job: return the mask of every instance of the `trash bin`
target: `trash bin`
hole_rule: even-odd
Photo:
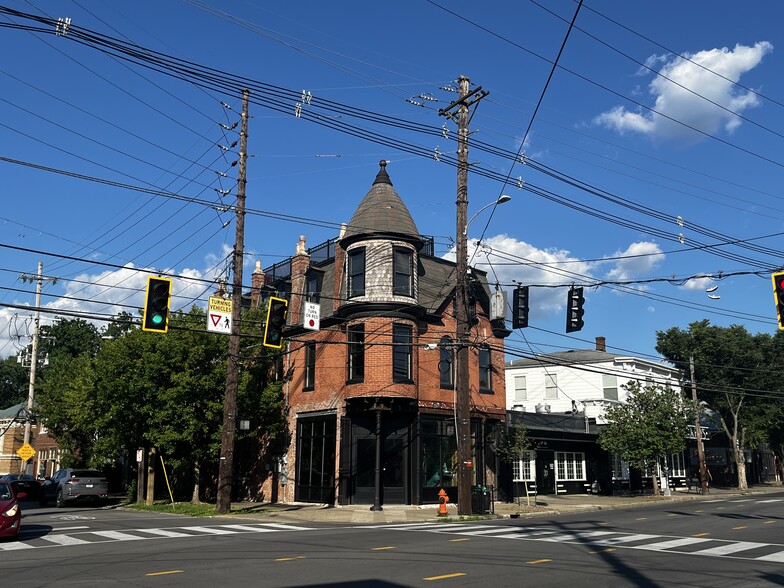
[[[490,496],[486,486],[480,485],[472,486],[472,514],[487,514],[490,509]]]

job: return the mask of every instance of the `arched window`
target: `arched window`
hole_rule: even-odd
[[[454,348],[452,339],[447,336],[441,338],[439,345],[439,362],[440,384],[442,388],[454,388]]]

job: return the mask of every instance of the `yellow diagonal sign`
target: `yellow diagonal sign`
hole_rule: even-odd
[[[15,452],[25,461],[29,461],[36,453],[36,450],[28,443],[26,443]]]

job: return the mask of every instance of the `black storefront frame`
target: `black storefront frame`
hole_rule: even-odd
[[[299,502],[311,502],[329,504],[335,504],[335,468],[337,433],[337,418],[335,414],[299,417],[297,423],[296,472],[295,500]]]

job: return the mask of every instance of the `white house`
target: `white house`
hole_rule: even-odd
[[[512,481],[518,493],[521,487],[535,483],[539,493],[568,493],[594,491],[623,491],[650,485],[649,475],[632,481],[628,466],[614,455],[609,455],[597,445],[597,428],[606,422],[604,418],[607,407],[625,401],[628,393],[622,386],[632,381],[680,389],[682,375],[679,370],[658,362],[631,356],[606,352],[605,337],[596,337],[596,349],[565,351],[512,360],[505,363],[506,401],[508,422],[524,425],[536,449],[518,464],[513,464]],[[667,457],[671,476],[685,479],[687,471],[683,454]]]
[[[631,381],[638,381],[641,385],[654,384],[679,389],[681,385],[681,372],[675,368],[653,361],[630,356],[606,352],[605,337],[596,337],[596,350],[570,350],[509,361],[505,365],[507,410],[515,411],[558,414],[579,414],[596,420],[596,424],[603,424],[604,410],[612,404],[625,401],[627,393],[621,386]]]

